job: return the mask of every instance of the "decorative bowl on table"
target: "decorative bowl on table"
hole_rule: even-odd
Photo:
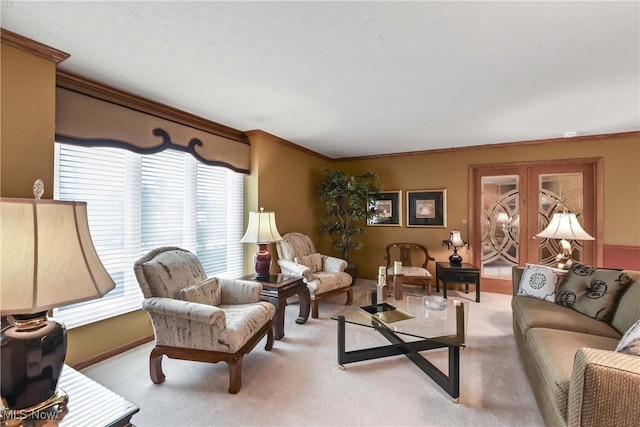
[[[426,309],[431,310],[440,311],[445,310],[447,305],[447,301],[445,298],[438,296],[425,296],[421,299],[423,300],[423,305]]]

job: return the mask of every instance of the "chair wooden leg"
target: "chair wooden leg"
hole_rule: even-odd
[[[231,394],[237,394],[241,387],[241,378],[242,364],[243,356],[239,356],[238,358],[228,361],[227,362],[229,367],[230,379],[230,383],[228,391]]]
[[[314,300],[311,301],[312,305],[311,312],[312,310],[311,316],[313,319],[317,319],[319,315],[318,310],[318,301],[314,299]]]
[[[352,304],[353,300],[353,288],[349,288],[347,291],[347,300],[345,304],[347,306]]]
[[[269,328],[268,332],[267,333],[267,341],[265,346],[265,350],[268,351],[272,350],[274,342],[274,335],[273,328]]]
[[[162,364],[163,352],[156,347],[151,351],[149,364],[150,370],[150,376],[153,383],[157,384],[161,383],[165,381],[165,376],[162,370]]]

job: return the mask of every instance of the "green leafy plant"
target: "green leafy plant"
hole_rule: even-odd
[[[325,168],[326,179],[319,185],[320,200],[326,203],[326,213],[327,221],[319,225],[319,230],[330,235],[337,234],[337,238],[333,240],[333,248],[342,253],[342,258],[348,261],[348,252],[350,248],[359,250],[363,247],[362,243],[354,240],[354,236],[364,233],[363,220],[373,217],[373,211],[369,209],[374,197],[379,194],[378,175],[372,172],[366,172],[359,175],[351,176],[339,170]]]

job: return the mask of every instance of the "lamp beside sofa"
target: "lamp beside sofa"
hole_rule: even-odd
[[[514,267],[512,272],[513,290],[512,308],[514,334],[524,366],[540,410],[546,423],[551,426],[637,426],[640,412],[640,356],[615,351],[626,331],[630,330],[640,319],[640,271],[626,271],[624,286],[614,296],[615,307],[598,319],[584,314],[573,308],[561,305],[563,297],[544,296],[545,292],[535,297],[526,294],[520,287],[524,269],[520,267]],[[544,278],[535,282],[536,286],[545,282]],[[581,264],[573,263],[572,268],[581,268]]]

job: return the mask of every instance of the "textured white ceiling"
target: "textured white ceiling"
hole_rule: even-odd
[[[552,2],[156,2],[1,2],[1,27],[71,54],[59,68],[242,130],[260,129],[320,153],[335,158],[562,137],[565,130],[584,135],[640,130],[640,2]]]

